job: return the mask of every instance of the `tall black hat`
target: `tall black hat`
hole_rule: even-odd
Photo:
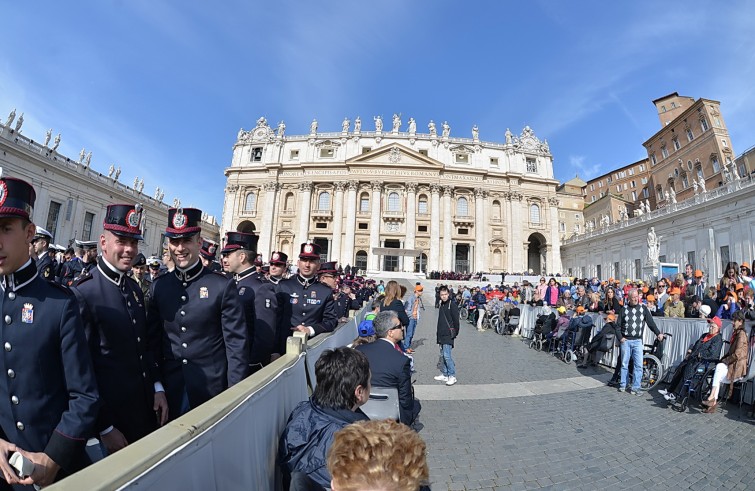
[[[201,210],[194,208],[170,208],[168,211],[168,224],[165,235],[170,238],[180,238],[195,235],[201,231],[201,218],[202,214]]]
[[[143,241],[141,226],[143,213],[141,204],[132,205],[128,204],[113,204],[107,206],[106,214],[103,223],[104,229],[109,231],[116,235]]]

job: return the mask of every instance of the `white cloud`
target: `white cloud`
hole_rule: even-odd
[[[586,157],[583,155],[570,155],[569,160],[569,164],[577,175],[584,180],[589,180],[600,175],[602,166],[597,163],[590,165],[586,163]]]

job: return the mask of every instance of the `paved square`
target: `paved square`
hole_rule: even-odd
[[[711,416],[694,407],[681,414],[667,408],[664,399],[655,391],[637,396],[619,392],[603,384],[611,375],[604,369],[579,370],[547,354],[531,350],[521,339],[498,335],[491,331],[481,333],[464,320],[453,353],[457,368],[458,384],[449,388],[435,380],[439,350],[435,342],[436,310],[433,306],[432,289],[427,287],[421,321],[414,338],[415,358],[415,391],[422,404],[420,433],[427,443],[433,490],[554,489],[752,489],[755,481],[755,425],[745,418],[749,405],[740,410],[734,403]]]

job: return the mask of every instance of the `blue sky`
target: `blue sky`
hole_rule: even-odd
[[[61,152],[75,159],[83,146],[93,152],[92,167],[104,173],[112,162],[122,167],[121,181],[131,184],[136,175],[145,179],[145,191],[164,188],[166,203],[176,197],[218,216],[222,213],[224,174],[239,127],[250,128],[262,114],[272,123],[285,119],[288,134],[304,134],[316,116],[321,131],[337,131],[344,116],[370,121],[373,115],[415,117],[422,132],[429,120],[448,120],[454,136],[471,136],[471,126],[478,124],[482,140],[503,141],[507,126],[517,135],[526,124],[550,143],[556,176],[564,182],[577,174],[586,179],[646,156],[641,144],[660,128],[651,100],[672,92],[719,100],[737,154],[755,144],[755,2],[744,1],[479,1],[276,1],[112,0],[23,2],[0,0],[0,31],[5,42],[0,52],[0,117],[3,121],[12,108],[25,113],[24,135],[42,141],[47,127],[62,134]]]

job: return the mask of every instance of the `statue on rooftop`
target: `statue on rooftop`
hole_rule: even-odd
[[[444,123],[442,125],[442,137],[444,138],[448,138],[450,134],[450,125],[446,122],[448,121],[444,121]]]
[[[286,126],[283,120],[281,120],[277,126],[277,135],[278,139],[283,137],[285,132]]]
[[[47,147],[52,137],[52,129],[48,129],[46,133],[44,142],[44,146]]]
[[[472,134],[473,140],[479,140],[479,130],[477,125],[474,125],[472,129]]]
[[[408,124],[408,130],[411,135],[416,134],[416,120],[415,122],[414,118],[410,118]]]
[[[342,123],[342,133],[348,133],[350,126],[350,119],[349,121],[348,117],[345,117]]]
[[[392,123],[392,132],[394,133],[398,133],[402,122],[399,115],[395,113],[393,114]]]
[[[313,119],[313,120],[310,126],[310,134],[314,135],[315,134],[317,133],[318,125],[318,123],[316,119]]]
[[[433,137],[437,136],[437,132],[436,125],[433,120],[431,120],[428,125],[428,128],[431,136]]]
[[[359,116],[355,119],[354,124],[354,133],[360,133],[361,131],[361,119]]]
[[[373,119],[375,123],[375,128],[376,132],[382,132],[383,128],[383,125],[382,116],[378,115],[373,118]]]
[[[24,113],[21,113],[16,123],[15,128],[15,132],[18,133],[19,133],[23,124],[24,120]]]
[[[5,124],[6,127],[10,128],[11,125],[15,119],[16,115],[16,109],[14,108],[9,114]]]
[[[120,165],[116,170],[115,172],[114,179],[115,180],[117,181],[118,180],[121,173],[121,170]]]

